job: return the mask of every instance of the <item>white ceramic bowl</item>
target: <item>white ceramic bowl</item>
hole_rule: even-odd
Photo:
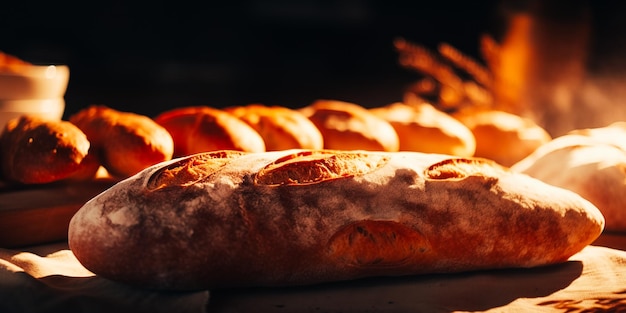
[[[20,67],[18,71],[0,71],[0,100],[20,100],[43,99],[55,99],[64,96],[68,85],[70,72],[68,66],[64,65],[28,65]]]
[[[19,100],[0,100],[0,133],[9,120],[26,114],[55,120],[60,120],[62,117],[65,110],[65,100],[62,98],[57,98],[53,99],[41,99]]]

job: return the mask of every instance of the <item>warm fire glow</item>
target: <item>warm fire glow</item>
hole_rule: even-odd
[[[494,88],[495,106],[514,113],[531,118],[544,127],[553,135],[559,135],[578,126],[577,116],[580,91],[584,84],[590,33],[590,27],[587,18],[553,20],[548,17],[541,17],[527,13],[518,13],[510,17],[507,31],[499,43],[487,35],[482,38],[483,51],[489,67],[494,74]]]

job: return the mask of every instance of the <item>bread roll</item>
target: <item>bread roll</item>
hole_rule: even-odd
[[[149,117],[133,113],[120,111],[101,105],[93,105],[70,116],[69,121],[79,127],[86,135],[91,144],[91,148],[99,157],[103,165],[111,175],[122,178],[130,176],[151,165],[171,159],[173,154],[173,140],[168,132]]]
[[[322,135],[315,125],[305,116],[299,111],[285,107],[277,106],[267,106],[260,104],[252,104],[248,105],[225,108],[225,110],[247,123],[259,133],[265,142],[266,151],[271,151],[293,149],[323,149],[323,139]]]
[[[463,124],[448,114],[437,109],[427,102],[422,102],[409,105],[401,102],[396,102],[386,106],[370,109],[370,111],[387,121],[392,125],[399,137],[399,150],[404,151],[411,151],[447,154],[465,157],[473,156],[476,148],[476,142],[473,133]]]
[[[606,230],[624,232],[626,227],[626,147],[624,143],[626,139],[626,124],[620,122],[604,127],[574,130],[543,145],[530,155],[512,166],[512,170],[529,175],[550,184],[574,191],[594,204],[604,215],[606,222]]]
[[[162,113],[155,117],[155,121],[168,130],[174,140],[174,156],[179,157],[196,153],[226,149],[249,152],[262,152],[266,150],[265,143],[259,133],[246,123],[232,114],[220,109],[204,106],[191,106],[176,108]]]
[[[328,149],[347,150],[395,151],[399,151],[399,139],[397,134],[393,128],[388,122],[368,111],[368,109],[356,104],[347,102],[332,100],[317,100],[312,104],[299,110],[312,121],[315,126],[320,130],[324,141],[324,148]]]
[[[502,111],[494,110],[473,110],[469,111],[462,111],[453,115],[456,118],[469,128],[474,135],[476,142],[476,148],[474,156],[487,158],[495,161],[504,166],[510,166],[527,156],[540,146],[546,143],[552,139],[548,132],[531,120],[517,115]]]
[[[539,266],[563,262],[597,238],[602,231],[604,220],[597,208],[577,194],[507,170],[491,161],[413,152],[394,152],[284,150],[275,152],[251,153],[222,151],[193,155],[154,166],[114,186],[86,203],[71,220],[69,227],[69,246],[77,258],[86,268],[103,277],[145,288],[179,290],[258,286],[297,285],[353,279],[364,277],[444,273],[498,268]]]
[[[90,143],[84,133],[72,123],[66,121],[45,119],[33,116],[24,115],[8,121],[0,136],[0,162],[2,171],[0,177],[7,181],[28,184],[44,184],[66,179],[84,180],[93,178],[99,166],[99,161],[93,156],[89,156]]]

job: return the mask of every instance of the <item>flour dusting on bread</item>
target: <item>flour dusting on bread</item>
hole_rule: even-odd
[[[151,167],[117,184],[81,207],[70,223],[69,244],[77,259],[88,269],[106,278],[142,287],[175,290],[261,286],[302,285],[367,277],[459,272],[486,269],[541,266],[563,262],[597,238],[604,228],[604,219],[596,207],[575,193],[549,185],[486,160],[415,152],[297,150],[239,154],[233,157],[221,152],[192,155]]]

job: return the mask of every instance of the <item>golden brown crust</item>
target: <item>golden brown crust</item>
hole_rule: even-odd
[[[299,111],[285,107],[279,106],[268,106],[260,104],[250,104],[248,105],[225,108],[225,110],[247,123],[259,133],[264,140],[267,151],[271,151],[293,149],[323,149],[323,139],[322,135],[315,125],[305,116]]]
[[[371,112],[384,119],[392,125],[399,137],[399,151],[412,151],[432,153],[439,153],[467,157],[473,156],[476,148],[476,142],[473,133],[463,124],[445,112],[437,110],[436,108],[428,103],[424,102],[409,105],[401,102],[396,102],[386,106],[369,109]]]
[[[563,262],[597,238],[603,229],[604,219],[596,207],[575,193],[545,184],[526,175],[513,173],[492,161],[410,152],[394,152],[285,150],[276,152],[232,154],[220,151],[181,158],[144,171],[134,178],[120,183],[86,203],[72,219],[69,229],[69,245],[79,261],[88,269],[103,277],[143,287],[165,289],[192,289],[309,284],[384,275],[407,275],[515,267],[531,267]]]
[[[3,148],[0,152],[0,160],[3,178],[7,180],[27,184],[39,184],[48,183],[70,178],[77,180],[83,180],[93,178],[99,165],[98,160],[88,154],[90,143],[85,134],[77,127],[68,121],[42,119],[37,117],[25,115],[8,121],[0,137],[0,144]]]
[[[548,132],[528,118],[524,118],[517,115],[502,111],[494,110],[472,110],[468,111],[462,111],[453,115],[456,118],[469,128],[474,135],[476,142],[475,156],[491,159],[505,166],[511,166],[530,154],[540,146],[548,142],[552,139]]]
[[[174,156],[184,156],[196,153],[219,150],[233,150],[249,152],[263,152],[266,148],[263,139],[256,130],[246,123],[232,114],[220,109],[206,106],[192,106],[172,109],[155,117],[155,121],[168,130],[174,140]]]
[[[119,177],[128,177],[151,165],[171,159],[173,154],[173,141],[171,135],[162,127],[149,117],[133,113],[120,111],[101,105],[93,105],[70,116],[69,121],[79,127],[87,136],[92,145],[92,149],[99,157],[103,165],[111,175]]]
[[[348,102],[333,100],[318,100],[308,106],[298,110],[309,118],[322,134],[325,149],[346,150],[394,151],[399,151],[399,138],[393,127],[388,122],[372,113],[362,106]]]

